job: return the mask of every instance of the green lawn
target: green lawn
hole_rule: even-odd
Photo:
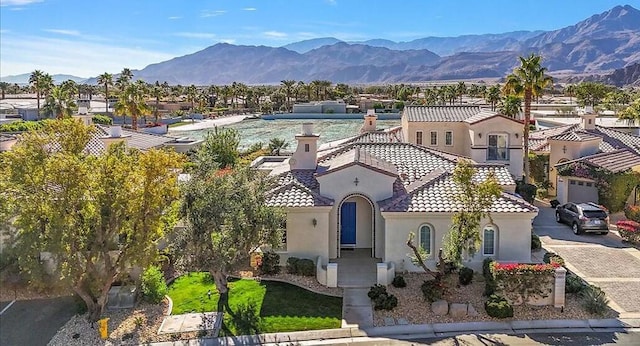
[[[228,308],[225,312],[223,334],[230,334],[237,335],[258,332],[264,333],[335,328],[340,328],[341,322],[342,298],[320,295],[286,283],[264,281],[260,282],[252,280],[245,279],[229,281],[229,295]],[[208,273],[191,273],[177,279],[169,288],[168,294],[174,302],[172,314],[179,314],[195,312],[218,311],[219,295]],[[211,298],[206,295],[209,289],[212,293]]]

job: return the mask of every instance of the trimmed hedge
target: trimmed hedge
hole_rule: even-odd
[[[532,233],[531,236],[531,248],[532,250],[536,250],[541,249],[542,246],[540,238],[536,234]]]
[[[295,257],[291,257],[287,259],[287,272],[291,274],[306,276],[315,276],[316,270],[315,264],[312,260],[308,259],[302,259]]]
[[[377,285],[372,286],[367,294],[370,299],[374,302],[374,310],[391,310],[397,306],[398,302],[397,298],[393,295],[388,293],[385,286],[376,284]]]
[[[491,264],[495,261],[491,258],[486,258],[483,262],[483,276],[485,279],[485,289],[483,295],[488,297],[494,294],[497,288],[497,285],[493,276],[491,272]]]
[[[441,299],[444,295],[444,286],[440,280],[436,279],[424,281],[421,287],[421,291],[426,301],[430,302],[434,302]]]

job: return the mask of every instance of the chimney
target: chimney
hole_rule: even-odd
[[[130,135],[123,135],[122,131],[122,127],[118,125],[114,125],[109,127],[109,135],[100,137],[100,140],[104,143],[105,149],[109,148],[112,144],[123,141],[127,144],[127,141]]]
[[[585,112],[585,113],[580,115],[581,121],[580,125],[581,129],[586,130],[594,130],[596,121],[597,114],[592,112],[589,113]]]
[[[289,160],[290,170],[315,170],[317,165],[317,152],[319,135],[313,133],[313,123],[304,123],[302,126],[302,133],[297,135],[296,134],[297,147],[291,158]]]
[[[366,114],[364,117],[364,124],[361,130],[361,132],[371,132],[376,131],[377,127],[376,123],[377,119],[377,116],[375,112],[375,109],[368,109]]]

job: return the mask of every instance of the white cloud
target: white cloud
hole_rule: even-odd
[[[267,31],[262,34],[264,35],[271,38],[284,38],[288,36],[288,34],[283,32],[273,31]]]
[[[242,9],[245,11],[256,11],[257,9],[258,8],[251,7],[247,7]]]
[[[76,30],[58,29],[44,29],[45,32],[53,33],[62,35],[73,36],[81,36],[81,34],[80,32]]]
[[[182,19],[182,16],[171,16],[167,18],[170,20],[175,20]]]
[[[173,34],[175,36],[187,38],[202,39],[212,39],[216,38],[216,34],[212,33],[200,32],[177,32]]]
[[[37,68],[52,74],[63,73],[86,77],[95,76],[106,71],[116,73],[126,67],[133,69],[141,69],[150,64],[172,59],[174,55],[162,52],[122,46],[117,44],[98,43],[86,40],[49,38],[36,36],[17,36],[5,35],[0,42],[0,71],[5,75],[27,73]],[[106,55],[110,59],[105,59]]]
[[[28,4],[43,2],[43,0],[0,0],[0,6],[19,6],[30,5]]]
[[[202,11],[200,16],[204,18],[210,17],[214,17],[222,15],[226,13],[228,11],[224,10],[217,10],[213,11],[209,10],[204,10]]]

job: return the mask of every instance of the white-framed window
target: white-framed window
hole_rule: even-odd
[[[496,229],[493,225],[488,225],[483,228],[482,247],[482,251],[484,256],[494,256],[496,252]]]
[[[505,161],[509,161],[508,134],[489,134],[488,136],[487,159],[488,160]]]
[[[437,146],[437,131],[431,131],[430,134],[430,145],[433,146]]]
[[[419,145],[423,145],[423,132],[421,131],[417,131],[416,134],[416,144]]]
[[[434,230],[432,226],[428,224],[420,225],[419,232],[419,239],[418,239],[420,247],[426,251],[430,257],[433,252],[432,246],[433,244]]]
[[[445,145],[448,146],[452,146],[453,144],[453,131],[445,131]]]

